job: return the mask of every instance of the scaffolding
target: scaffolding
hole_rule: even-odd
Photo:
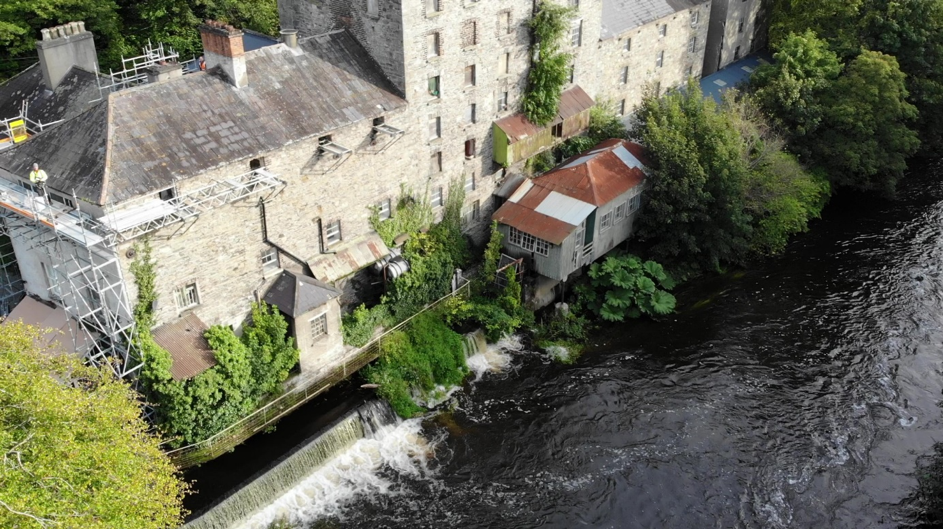
[[[61,122],[61,120],[48,123],[33,120],[28,117],[28,101],[23,101],[21,105],[19,113],[15,116],[6,118],[0,117],[0,150],[7,148],[24,141],[34,135],[41,133],[44,129]]]
[[[51,202],[45,192],[37,192],[4,180],[0,180],[0,208],[3,212],[1,234],[9,237],[13,246],[20,245],[23,251],[41,249],[50,264],[41,265],[46,278],[48,297],[62,307],[75,324],[70,326],[73,350],[82,355],[93,365],[109,367],[119,378],[128,378],[141,368],[141,359],[132,350],[131,341],[134,330],[133,313],[126,290],[122,269],[116,253],[116,236],[77,208],[73,209],[63,204]],[[73,204],[81,204],[74,196]]]
[[[147,83],[148,79],[147,69],[156,65],[178,62],[179,54],[174,49],[161,43],[154,45],[149,41],[142,49],[142,55],[129,58],[122,57],[122,69],[117,72],[110,69],[107,75],[102,72],[97,76],[101,98],[104,98],[107,92],[112,92]]]
[[[193,219],[206,211],[253,195],[276,190],[285,184],[265,168],[260,168],[234,177],[216,181],[178,196],[175,186],[165,200],[158,195],[145,196],[129,202],[124,202],[108,210],[101,220],[104,225],[115,234],[119,242],[125,242],[173,224]]]

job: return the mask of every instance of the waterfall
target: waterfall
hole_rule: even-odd
[[[488,344],[483,331],[479,330],[464,335],[464,347],[467,365],[475,376],[475,381],[479,380],[486,373],[494,373],[503,372],[511,365],[511,357],[507,352],[520,351],[524,348],[519,336],[515,335],[504,337],[495,344]]]
[[[338,457],[350,452],[355,445],[366,438],[377,438],[391,429],[395,429],[401,422],[386,404],[378,401],[371,401],[348,414],[318,436],[308,440],[263,473],[252,479],[196,519],[184,525],[185,529],[228,529],[239,525],[260,511],[264,512],[311,476],[313,472],[330,465]],[[259,527],[267,527],[267,523]]]

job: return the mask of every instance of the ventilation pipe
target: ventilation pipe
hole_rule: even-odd
[[[293,29],[285,29],[280,32],[282,38],[282,42],[288,47],[293,49],[297,49],[299,45],[298,40],[297,30]]]

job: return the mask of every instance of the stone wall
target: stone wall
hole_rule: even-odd
[[[715,0],[710,17],[710,27],[711,31],[705,56],[703,69],[704,75],[709,75],[756,50],[765,46],[765,27],[762,12],[764,6],[762,0]]]
[[[616,37],[600,41],[597,54],[598,76],[594,84],[595,92],[590,93],[600,102],[605,100],[617,111],[623,110],[626,115],[630,114],[641,101],[647,88],[657,85],[663,94],[666,89],[683,85],[689,76],[700,78],[707,42],[708,22],[711,4],[707,2],[687,10],[681,11],[627,31]],[[659,27],[667,25],[663,38],[659,33]],[[622,72],[628,67],[626,82],[622,82]],[[663,57],[660,68],[657,59],[662,52]],[[696,11],[697,23],[692,25]],[[692,51],[692,38],[695,46]]]

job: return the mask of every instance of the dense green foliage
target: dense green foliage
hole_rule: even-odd
[[[609,254],[602,263],[593,263],[588,270],[589,283],[580,285],[578,292],[580,305],[588,309],[606,321],[623,321],[627,318],[637,318],[643,315],[655,316],[668,314],[674,311],[676,301],[673,295],[668,292],[675,284],[671,277],[666,273],[661,265],[653,261],[643,261],[632,254]]]
[[[746,94],[730,93],[723,106],[703,97],[696,83],[690,82],[685,90],[672,92],[661,98],[646,97],[639,110],[632,134],[646,145],[651,165],[645,213],[639,217],[639,237],[651,243],[650,252],[655,259],[680,268],[684,272],[695,270],[717,270],[725,263],[741,263],[753,253],[769,254],[781,251],[790,235],[806,230],[809,219],[818,217],[827,198],[829,187],[820,175],[808,172],[784,148],[785,143]]]
[[[628,139],[628,132],[624,124],[609,104],[598,103],[590,109],[590,122],[585,135],[576,136],[565,141],[557,150],[557,159],[561,161],[590,149],[601,142],[612,138],[623,139]]]
[[[394,246],[394,241],[399,235],[416,233],[432,224],[434,217],[433,211],[427,195],[416,197],[409,187],[402,186],[400,196],[391,212],[390,218],[381,220],[379,214],[379,207],[375,206],[370,208],[371,213],[369,219],[370,225],[378,234],[387,246]]]
[[[342,328],[344,344],[361,347],[367,344],[373,336],[378,327],[385,327],[391,325],[393,321],[388,307],[382,303],[368,309],[365,304],[361,304],[350,313],[345,315],[342,320]]]
[[[11,528],[37,528],[41,527],[154,529],[176,527],[182,523],[182,499],[187,489],[173,465],[160,449],[159,439],[149,433],[135,394],[125,382],[115,380],[109,372],[86,366],[70,355],[37,350],[34,344],[42,342],[38,331],[18,323],[0,325],[0,450],[4,455],[4,464],[0,465],[0,526]]]
[[[468,371],[464,356],[462,336],[449,328],[443,320],[442,316],[434,311],[429,311],[414,318],[403,331],[395,331],[384,338],[381,347],[381,357],[376,363],[364,369],[363,374],[367,380],[378,385],[378,394],[387,401],[400,416],[408,418],[421,412],[422,408],[415,403],[413,397],[427,397],[439,386],[450,387],[461,383]]]
[[[40,39],[40,29],[72,21],[85,20],[87,28],[95,34],[102,68],[120,68],[120,56],[136,56],[149,39],[154,43],[162,42],[176,49],[184,60],[200,54],[202,46],[197,27],[203,19],[214,19],[270,35],[276,35],[278,28],[277,4],[275,0],[126,0],[6,0],[0,3],[0,80],[20,70],[35,60],[35,41]]]
[[[137,246],[137,257],[131,266],[138,292],[135,314],[137,325],[134,341],[145,362],[140,377],[148,399],[154,406],[159,428],[170,440],[171,445],[178,446],[203,440],[224,429],[253,411],[265,398],[277,392],[298,360],[299,353],[287,333],[288,324],[276,310],[263,303],[253,304],[251,324],[247,325],[240,340],[229,326],[212,326],[205,335],[217,362],[215,366],[187,380],[174,380],[171,374],[172,360],[168,352],[154,342],[150,329],[154,322],[151,302],[156,299],[154,265],[150,247],[146,242]]]
[[[537,5],[535,14],[529,23],[535,45],[532,51],[532,62],[528,77],[527,86],[522,101],[522,111],[531,122],[539,126],[545,125],[555,118],[558,112],[559,101],[563,86],[567,83],[571,55],[561,51],[563,41],[570,28],[570,21],[576,11],[572,8],[565,7],[546,0],[541,0]]]

